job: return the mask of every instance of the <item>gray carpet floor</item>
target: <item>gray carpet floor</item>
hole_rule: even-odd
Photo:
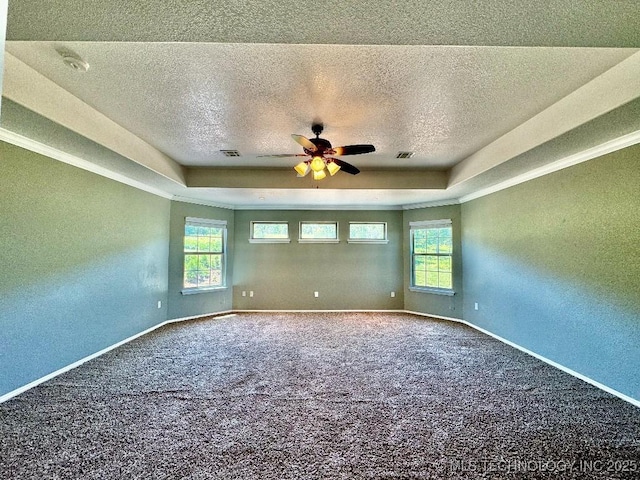
[[[365,313],[248,314],[168,325],[39,386],[0,405],[0,479],[253,479],[588,478],[640,478],[640,409],[463,325],[402,314]]]

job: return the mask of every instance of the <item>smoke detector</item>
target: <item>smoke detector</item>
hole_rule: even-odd
[[[74,52],[66,48],[60,48],[56,49],[58,53],[62,58],[64,64],[76,71],[83,72],[88,71],[90,67],[88,63],[77,54]]]
[[[89,68],[89,64],[85,61],[79,58],[71,57],[65,56],[67,57],[63,57],[63,62],[68,66],[73,69],[77,71],[86,72]]]

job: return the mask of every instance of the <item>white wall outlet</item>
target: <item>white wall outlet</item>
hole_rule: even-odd
[[[242,297],[246,297],[247,296],[247,292],[246,291],[242,291]]]
[[[319,296],[319,292],[317,291],[314,292],[314,297],[318,298]]]
[[[157,307],[158,309],[162,308],[162,302],[160,299],[157,303]]]
[[[250,297],[253,297],[254,296],[254,292],[252,291],[250,291],[249,294]]]
[[[396,294],[393,290],[391,293],[391,298],[395,298]]]
[[[478,302],[475,302],[474,304],[474,308],[475,310],[479,310],[479,306]]]

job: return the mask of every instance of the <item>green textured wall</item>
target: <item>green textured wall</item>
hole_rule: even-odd
[[[403,309],[402,284],[402,211],[243,211],[235,211],[235,252],[233,306],[237,309],[284,309],[303,310],[360,309]],[[339,221],[340,244],[307,243],[297,243],[299,221]],[[289,221],[291,243],[279,244],[249,244],[250,230],[250,221]],[[349,221],[387,221],[389,242],[385,244],[361,244],[347,243]],[[319,291],[319,298],[314,298],[314,291]],[[246,298],[241,295],[242,291],[248,292]],[[396,298],[391,297],[391,291],[396,292]],[[254,291],[254,297],[248,296],[250,291]]]
[[[409,210],[404,211],[403,222],[403,242],[405,302],[404,306],[406,310],[440,316],[456,318],[462,318],[463,292],[463,280],[461,237],[461,208],[458,204]],[[411,275],[410,222],[414,222],[441,219],[452,219],[453,247],[453,288],[456,293],[452,296],[441,295],[423,292],[413,292],[409,290]]]
[[[171,220],[169,254],[169,302],[168,319],[182,318],[230,310],[232,306],[232,281],[234,258],[234,214],[232,210],[181,202],[173,201],[171,205]],[[226,276],[227,289],[213,291],[187,295],[182,295],[183,282],[184,240],[184,226],[186,217],[194,217],[227,221],[228,239],[228,248]]]
[[[0,271],[0,395],[28,383],[165,320],[167,299],[167,275],[170,201],[14,146],[0,142]]]
[[[464,318],[505,338],[636,399],[640,398],[640,146],[634,146],[545,176],[463,204],[462,209],[464,272]]]
[[[8,0],[0,0],[0,92],[2,92],[3,71],[4,65],[5,38],[6,34],[7,15],[8,5]],[[2,97],[0,95],[0,113],[1,111],[2,101]]]

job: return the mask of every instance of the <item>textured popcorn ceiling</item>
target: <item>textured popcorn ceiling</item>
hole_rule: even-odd
[[[9,2],[7,38],[12,40],[190,42],[388,45],[457,45],[638,47],[640,42],[640,26],[637,0],[556,0],[534,1],[490,0],[217,0],[112,0],[107,2],[79,0],[17,0]]]
[[[627,57],[631,52],[625,49],[404,46],[292,45],[184,43],[64,43],[65,47],[79,53],[92,67],[83,75],[64,66],[53,42],[9,42],[8,51],[70,92],[182,164],[205,166],[285,166],[295,164],[295,159],[259,159],[255,156],[276,153],[301,153],[300,147],[290,138],[292,133],[314,136],[310,129],[313,118],[321,119],[326,126],[323,136],[336,146],[351,143],[373,143],[378,153],[351,158],[363,167],[418,166],[447,169]],[[220,149],[238,149],[243,156],[236,159],[222,156]],[[403,160],[393,158],[399,150],[416,152],[412,158]]]
[[[293,132],[311,137],[310,125],[315,118],[325,123],[324,137],[334,144],[373,143],[377,153],[344,158],[363,170],[385,168],[449,169],[634,54],[640,42],[637,1],[554,2],[505,8],[510,2],[405,1],[389,7],[389,2],[221,1],[163,2],[159,0],[96,2],[22,0],[9,5],[6,51],[183,166],[288,168],[296,164],[296,158],[261,158],[257,156],[279,153],[301,153],[301,148],[289,137]],[[239,206],[272,200],[274,206],[317,204],[326,194],[327,205],[397,205],[450,199],[468,192],[392,191],[328,193],[305,196],[305,189],[280,189],[194,189],[184,195]],[[84,75],[65,67],[55,49],[62,47],[75,51],[92,66]],[[240,150],[241,158],[227,158],[221,154],[220,149]],[[416,152],[411,159],[395,159],[399,150]]]

